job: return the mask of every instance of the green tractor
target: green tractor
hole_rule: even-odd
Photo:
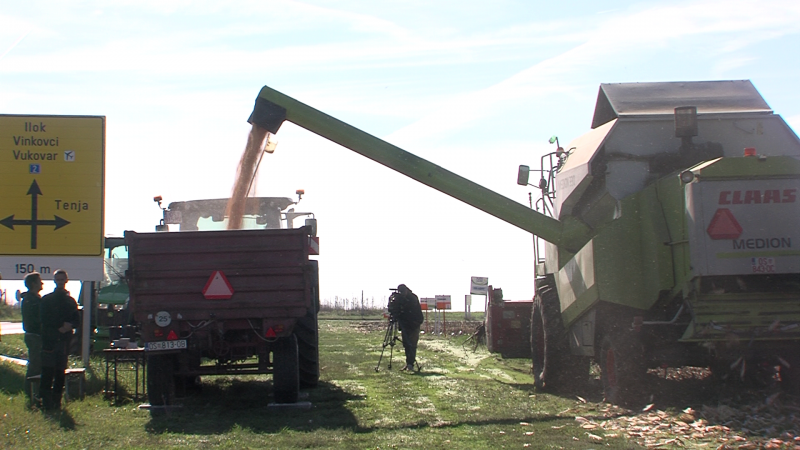
[[[125,279],[125,272],[127,268],[127,251],[123,238],[113,237],[105,237],[104,242],[104,279],[98,283],[93,283],[95,290],[93,322],[92,345],[93,352],[111,347],[112,342],[123,337],[128,337],[135,341],[135,330],[132,324],[128,307],[129,297],[128,285]]]

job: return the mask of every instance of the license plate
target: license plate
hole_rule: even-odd
[[[173,340],[171,341],[165,341],[145,342],[145,350],[148,351],[169,350],[178,349],[187,349],[187,340]]]
[[[751,259],[752,273],[776,273],[776,265],[775,258],[771,257],[755,257]]]

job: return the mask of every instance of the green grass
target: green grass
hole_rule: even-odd
[[[82,400],[67,403],[62,414],[48,415],[27,409],[22,389],[24,366],[0,363],[0,448],[234,448],[423,448],[430,449],[499,448],[634,448],[638,446],[622,437],[604,436],[602,442],[591,441],[574,417],[591,415],[600,405],[585,404],[574,398],[565,398],[534,392],[527,359],[503,359],[480,348],[475,352],[462,345],[466,337],[453,338],[422,336],[418,358],[424,370],[413,374],[397,371],[403,364],[403,351],[398,343],[392,356],[392,370],[388,370],[390,347],[386,347],[379,369],[375,371],[382,349],[384,321],[320,320],[321,354],[321,385],[300,394],[311,404],[310,409],[270,408],[271,384],[267,376],[203,378],[202,392],[182,399],[184,407],[153,418],[128,397],[133,388],[132,372],[120,373],[126,390],[118,407],[104,397],[104,362],[95,358],[87,375],[87,396]],[[2,352],[18,347],[22,338],[4,336]]]
[[[24,334],[13,334],[11,335],[3,335],[0,344],[0,354],[3,355],[18,358],[27,359],[27,348],[24,343]]]
[[[21,308],[12,306],[5,304],[0,304],[0,321],[18,322],[22,322]]]

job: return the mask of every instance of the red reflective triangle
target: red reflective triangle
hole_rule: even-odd
[[[215,271],[211,275],[202,291],[203,294],[206,299],[230,299],[233,293],[233,289],[230,283],[225,276],[223,272],[219,271]]]
[[[309,246],[309,254],[312,255],[319,255],[319,237],[315,236],[309,236],[308,242]]]
[[[265,337],[269,338],[273,338],[277,336],[275,332],[271,326],[267,331],[265,335]]]
[[[714,240],[727,239],[735,239],[739,237],[743,230],[741,226],[736,219],[730,210],[726,208],[719,208],[715,213],[711,220],[707,230],[708,235]]]
[[[167,340],[177,340],[178,338],[178,337],[174,330],[171,330],[167,336]]]

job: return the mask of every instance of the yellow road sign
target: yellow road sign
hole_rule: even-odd
[[[80,256],[103,255],[105,116],[58,116],[0,115],[0,255],[53,255]]]

